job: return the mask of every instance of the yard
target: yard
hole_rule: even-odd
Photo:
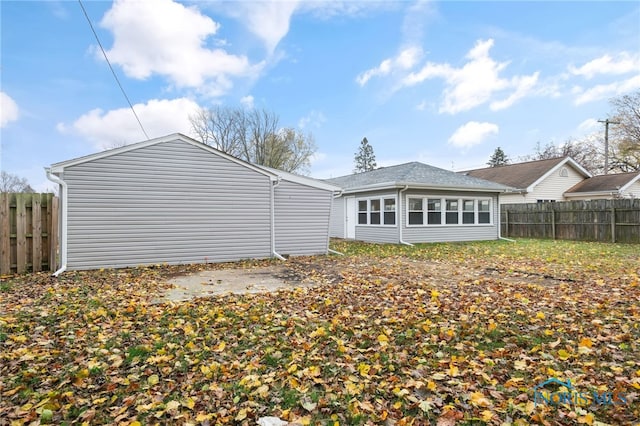
[[[640,247],[629,245],[524,240],[513,243],[502,241],[461,244],[426,244],[413,247],[333,241],[332,247],[347,256],[291,258],[286,264],[290,276],[320,284],[262,294],[229,295],[170,304],[150,303],[164,290],[167,277],[203,268],[262,267],[276,262],[258,261],[230,265],[170,266],[64,273],[57,279],[43,273],[24,276],[4,276],[0,282],[0,424],[52,423],[121,424],[255,424],[259,417],[274,416],[301,424],[436,424],[440,425],[561,424],[632,424],[640,418]],[[535,387],[552,378],[567,384]]]

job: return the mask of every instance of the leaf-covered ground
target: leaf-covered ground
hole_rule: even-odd
[[[636,246],[540,241],[496,242],[402,246],[335,242],[331,246],[347,256],[292,258],[287,263],[292,273],[323,284],[301,290],[261,294],[228,296],[171,304],[151,304],[163,289],[164,278],[189,270],[266,265],[268,261],[226,265],[156,267],[66,273],[56,279],[43,274],[1,278],[0,285],[0,424],[255,424],[258,417],[273,416],[302,424],[441,424],[634,424],[640,417],[640,248]],[[552,377],[572,384],[577,392],[611,396],[610,404],[583,398],[576,404],[534,403],[534,386]]]

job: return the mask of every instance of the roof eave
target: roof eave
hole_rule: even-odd
[[[376,184],[344,189],[343,194],[350,194],[360,192],[372,191],[376,190],[395,189],[403,188],[407,187],[411,189],[422,189],[445,190],[456,191],[479,192],[485,192],[504,193],[509,191],[509,188],[471,187],[464,187],[447,185],[427,184],[421,184],[413,182],[387,182]]]

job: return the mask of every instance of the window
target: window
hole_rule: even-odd
[[[463,224],[475,224],[475,200],[463,200],[462,204],[463,210],[462,216]]]
[[[459,201],[456,199],[446,199],[446,224],[458,224],[458,207]]]
[[[370,219],[369,224],[380,224],[380,200],[378,199],[373,199],[371,200],[370,201]]]
[[[552,199],[537,199],[537,203],[552,203],[556,201]]]
[[[384,225],[395,225],[396,202],[395,198],[388,198],[384,200]]]
[[[423,200],[419,198],[408,198],[408,204],[409,216],[408,223],[411,225],[421,225],[424,223],[423,219],[424,215],[423,210]]]
[[[492,215],[493,203],[490,198],[471,197],[467,198],[443,198],[429,197],[421,198],[415,196],[407,198],[407,226],[414,226],[453,225],[465,226],[482,225],[490,225],[492,222]]]
[[[366,200],[359,200],[358,203],[358,224],[367,224],[367,205],[368,201]]]
[[[562,167],[559,172],[559,175],[562,177],[568,177],[568,169],[566,167]]]
[[[441,203],[441,199],[427,199],[428,214],[427,215],[428,220],[428,224],[442,224]]]
[[[483,224],[487,224],[491,223],[490,206],[490,200],[478,200],[478,223]]]
[[[371,198],[369,199],[362,199],[358,200],[358,225],[396,225],[396,198]]]

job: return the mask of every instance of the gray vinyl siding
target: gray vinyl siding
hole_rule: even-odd
[[[328,247],[329,220],[332,191],[315,188],[292,182],[282,180],[275,189],[275,242],[276,252],[282,255],[303,255],[326,254]]]
[[[402,208],[403,240],[410,243],[433,242],[449,242],[483,240],[494,240],[498,238],[498,206],[496,193],[460,192],[436,191],[421,191],[411,190],[403,193]],[[492,224],[482,225],[448,225],[426,226],[406,226],[407,218],[407,208],[408,204],[407,199],[412,196],[423,197],[428,195],[442,197],[462,198],[466,197],[473,198],[492,198]]]
[[[334,198],[330,218],[330,236],[337,238],[346,238],[345,229],[345,198],[341,196],[342,197]]]
[[[178,140],[157,144],[70,166],[64,169],[63,178],[68,185],[68,269],[89,269],[103,267],[120,267],[161,263],[175,264],[231,261],[247,258],[265,258],[271,256],[270,209],[270,180],[268,176],[187,143]]]

